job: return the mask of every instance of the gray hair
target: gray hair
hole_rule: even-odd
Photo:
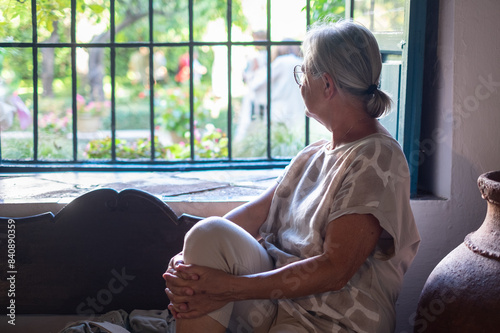
[[[333,78],[334,82],[339,89],[355,96],[366,104],[367,113],[375,119],[390,111],[391,99],[388,94],[378,88],[380,83],[380,75],[382,67],[381,54],[375,37],[366,27],[348,20],[344,20],[336,23],[318,22],[309,30],[303,43],[304,59],[304,67],[312,76],[318,78],[327,73]]]

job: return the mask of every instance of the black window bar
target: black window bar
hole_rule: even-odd
[[[193,0],[188,0],[189,24],[189,42],[155,42],[153,36],[154,27],[153,10],[153,0],[149,0],[149,42],[141,42],[115,43],[115,0],[110,0],[110,27],[109,42],[89,43],[76,43],[76,18],[77,0],[71,0],[71,12],[70,43],[50,43],[38,41],[36,0],[31,0],[32,32],[32,42],[0,42],[0,48],[31,48],[33,59],[33,160],[9,160],[2,158],[1,139],[0,134],[0,168],[6,171],[83,170],[178,170],[237,168],[270,168],[286,166],[291,158],[276,158],[271,155],[271,47],[281,45],[300,45],[300,41],[271,41],[271,0],[267,0],[267,39],[263,41],[242,42],[232,41],[232,0],[227,0],[227,41],[219,42],[203,42],[195,41],[193,36],[194,4]],[[190,59],[194,59],[194,48],[202,46],[217,46],[222,45],[227,47],[228,81],[228,104],[227,121],[228,157],[208,160],[196,157],[193,131],[195,126],[194,101],[194,61],[190,61],[189,101],[190,109],[189,123],[190,137],[190,158],[186,160],[155,160],[155,133],[154,96],[155,89],[153,47],[188,47]],[[232,83],[232,46],[259,46],[266,47],[267,53],[267,132],[267,156],[263,158],[245,158],[235,159],[232,154]],[[128,47],[147,47],[149,51],[149,113],[151,152],[150,160],[121,160],[116,157],[116,49]],[[77,48],[108,48],[110,53],[111,107],[111,159],[106,161],[78,160],[77,74],[76,53]],[[38,51],[43,48],[71,48],[72,116],[72,159],[55,161],[39,159],[38,100]],[[309,119],[305,117],[305,145],[309,144]],[[305,5],[307,26],[310,24],[310,0],[307,0]]]

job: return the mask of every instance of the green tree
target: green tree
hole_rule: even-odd
[[[312,0],[311,3],[311,22],[315,22],[327,16],[332,16],[336,19],[344,18],[345,14],[345,0]]]

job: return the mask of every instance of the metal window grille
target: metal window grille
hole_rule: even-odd
[[[40,42],[37,29],[37,0],[16,0],[20,4],[31,3],[32,34],[30,42],[12,42],[0,41],[0,49],[19,49],[31,52],[33,72],[32,83],[33,87],[32,106],[33,125],[31,158],[18,159],[5,157],[2,147],[3,136],[0,131],[0,168],[10,171],[73,170],[177,170],[238,168],[264,168],[283,167],[289,163],[290,158],[274,156],[272,152],[273,141],[271,116],[273,113],[271,99],[271,48],[283,45],[300,45],[302,41],[274,41],[271,37],[273,20],[271,6],[272,0],[267,0],[266,39],[255,41],[239,41],[232,36],[233,10],[233,0],[226,0],[225,14],[226,38],[221,41],[211,42],[201,41],[194,38],[195,0],[186,0],[188,7],[187,27],[189,31],[189,37],[184,41],[155,41],[153,33],[156,24],[154,17],[154,0],[149,0],[147,18],[149,25],[147,41],[133,42],[120,42],[116,40],[117,26],[115,19],[115,7],[121,3],[115,0],[109,0],[110,23],[109,40],[104,42],[77,43],[76,32],[76,18],[79,0],[70,0],[71,11],[69,41],[63,42]],[[123,159],[118,157],[117,136],[117,65],[121,52],[128,48],[146,48],[149,52],[149,72],[147,80],[149,84],[149,138],[155,138],[156,134],[155,103],[154,55],[154,48],[183,48],[188,50],[189,58],[193,59],[197,48],[222,46],[227,49],[227,117],[226,122],[228,145],[225,157],[209,159],[198,157],[195,150],[195,133],[197,117],[195,113],[194,61],[189,61],[189,96],[186,101],[189,105],[189,157],[182,159],[160,159],[155,156],[158,148],[154,139],[149,142],[149,157],[141,159]],[[266,88],[267,102],[267,109],[265,113],[265,153],[261,157],[249,158],[236,157],[233,153],[233,108],[232,69],[233,49],[249,46],[265,48],[267,57],[267,84]],[[102,160],[82,159],[79,153],[77,66],[77,52],[78,48],[99,49],[109,52],[110,119],[110,157]],[[43,159],[40,150],[40,132],[39,123],[40,113],[38,92],[40,65],[38,58],[39,52],[50,49],[69,51],[71,74],[71,107],[72,125],[70,138],[71,142],[71,152],[63,159],[51,160]],[[400,35],[391,35],[389,40],[391,46],[387,49],[381,48],[384,65],[382,76],[382,85],[394,92],[394,98],[399,99],[401,83],[401,48],[395,47],[394,38],[400,38]],[[399,140],[403,133],[399,125],[404,110],[397,106],[397,111],[383,124],[392,127],[391,133]],[[311,134],[309,118],[304,117],[303,146],[309,144]],[[304,0],[306,19],[304,32],[311,22],[313,1]],[[345,15],[351,18],[354,14],[354,0],[345,1]],[[384,75],[392,79],[384,81]]]

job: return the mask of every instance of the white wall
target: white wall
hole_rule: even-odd
[[[497,19],[500,12],[500,0],[440,0],[436,50],[438,62],[430,64],[439,75],[431,81],[425,83],[429,100],[424,102],[425,112],[431,115],[433,130],[426,131],[428,138],[428,150],[423,168],[427,183],[434,193],[445,199],[441,200],[413,200],[412,205],[422,238],[421,246],[413,265],[408,272],[398,305],[398,320],[396,333],[413,332],[412,320],[422,288],[430,272],[443,257],[462,242],[466,234],[477,229],[483,221],[486,211],[486,202],[481,199],[476,183],[478,176],[486,171],[500,170],[500,26]]]

